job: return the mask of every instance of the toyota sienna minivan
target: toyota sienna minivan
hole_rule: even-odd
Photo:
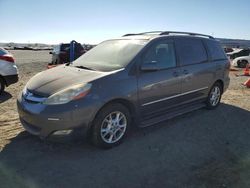
[[[21,123],[27,131],[42,138],[52,135],[64,135],[79,131],[86,133],[95,145],[104,148],[109,148],[119,144],[126,136],[131,126],[144,127],[155,124],[176,116],[205,106],[209,109],[215,109],[220,103],[221,97],[229,85],[229,73],[230,63],[219,43],[211,36],[201,34],[181,32],[146,32],[148,33],[128,34],[118,39],[108,40],[103,42],[83,55],[71,64],[67,64],[39,73],[30,79],[17,100],[18,110]]]

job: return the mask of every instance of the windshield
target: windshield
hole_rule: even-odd
[[[135,56],[143,47],[146,44],[147,40],[130,40],[123,39],[119,40],[111,40],[103,42],[89,51],[73,62],[73,66],[80,67],[86,67],[90,69],[101,71],[111,71],[120,69],[125,67]]]

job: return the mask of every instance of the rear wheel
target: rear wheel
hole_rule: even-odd
[[[4,80],[0,77],[0,96],[2,94],[5,88],[5,84]]]
[[[213,109],[217,107],[220,103],[221,98],[222,94],[222,88],[221,84],[217,82],[217,83],[214,84],[211,89],[208,96],[206,104],[207,104],[207,108],[209,109]]]
[[[120,144],[127,134],[128,132],[131,121],[130,113],[126,107],[118,103],[114,103],[116,104],[111,104],[105,107],[100,111],[95,119],[93,124],[92,135],[92,140],[93,144],[99,147],[104,148],[111,148],[115,146]]]

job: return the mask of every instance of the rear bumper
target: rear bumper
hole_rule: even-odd
[[[17,82],[18,82],[18,75],[7,75],[9,76],[4,76],[5,82],[6,80],[6,85],[8,86]]]

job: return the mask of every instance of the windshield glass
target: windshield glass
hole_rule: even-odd
[[[125,67],[135,56],[143,47],[146,44],[147,40],[127,40],[124,39],[120,40],[111,40],[103,42],[89,51],[73,62],[73,66],[80,67],[86,67],[94,70],[103,71],[111,71],[120,69]]]

